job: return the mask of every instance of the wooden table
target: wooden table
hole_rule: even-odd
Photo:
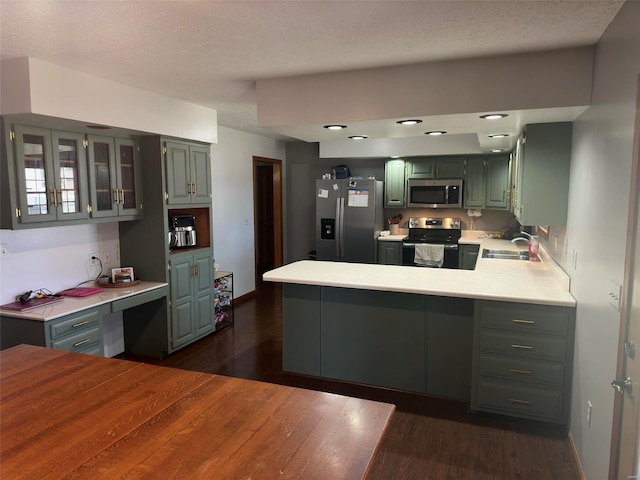
[[[25,345],[0,352],[0,472],[4,480],[16,478],[52,478],[247,479],[359,479],[365,476],[394,410],[392,405],[320,392],[228,377],[174,369]]]

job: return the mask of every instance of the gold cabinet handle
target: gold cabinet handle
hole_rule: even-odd
[[[83,321],[72,325],[71,328],[77,328],[85,325],[88,324],[88,321]]]
[[[522,400],[521,399],[509,398],[508,400],[513,403],[525,405],[530,405],[531,403],[530,401]]]
[[[55,188],[51,190],[52,202],[53,206],[57,207],[58,206],[57,199],[57,192]]]
[[[524,375],[528,375],[532,374],[532,372],[527,370],[513,369],[509,369],[509,372],[512,373]]]
[[[60,206],[64,205],[63,204],[63,194],[62,190],[61,190],[57,192],[57,193],[59,197],[59,201],[58,201]]]
[[[192,195],[197,195],[197,183],[195,182],[193,182],[193,188]]]
[[[87,338],[87,339],[82,340],[73,344],[74,347],[77,347],[87,343],[91,340]]]
[[[120,189],[120,197],[121,195],[120,202],[123,206],[125,202],[125,200],[124,195],[125,197],[124,189]]]
[[[530,320],[512,319],[513,324],[514,323],[521,324],[534,324],[537,322]]]
[[[119,189],[113,189],[113,203],[118,204],[119,199],[118,190]]]

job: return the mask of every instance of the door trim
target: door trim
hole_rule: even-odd
[[[282,266],[283,262],[283,216],[282,193],[282,160],[253,156],[253,189],[254,221],[254,271],[256,286],[259,282],[257,265],[258,253],[257,233],[258,229],[257,206],[257,185],[255,172],[258,164],[263,163],[271,164],[273,169],[272,181],[273,193],[273,206],[274,224],[273,233],[274,255],[274,267]]]

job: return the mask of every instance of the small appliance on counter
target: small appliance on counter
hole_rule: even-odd
[[[195,226],[195,217],[191,215],[178,215],[169,217],[169,233],[168,238],[170,248],[186,248],[196,246],[197,238]]]

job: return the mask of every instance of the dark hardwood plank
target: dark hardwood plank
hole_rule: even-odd
[[[414,394],[282,373],[281,290],[278,284],[263,283],[259,285],[255,295],[235,308],[235,326],[216,333],[162,360],[142,359],[153,363],[179,368],[251,379],[368,399],[395,404],[396,408],[378,452],[370,468],[369,477],[376,480],[403,479],[536,479],[579,480],[580,476],[573,457],[565,428],[553,425],[517,420],[506,417],[471,413],[467,403]]]

